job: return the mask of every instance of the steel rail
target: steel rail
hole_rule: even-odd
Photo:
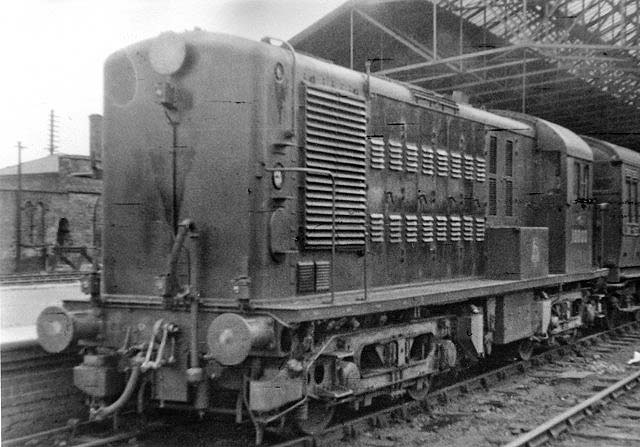
[[[640,369],[629,376],[619,381],[588,399],[562,413],[505,445],[504,447],[540,446],[551,440],[556,438],[585,416],[589,416],[592,408],[610,396],[615,399],[618,396],[616,392],[620,390],[627,391],[634,388],[640,384]]]
[[[68,426],[59,427],[36,433],[17,438],[15,438],[2,442],[2,447],[13,447],[23,445],[45,437],[60,434],[69,431],[73,431],[75,427],[67,425]]]
[[[52,282],[50,283],[73,281],[77,281],[90,272],[61,272],[57,273],[40,274],[38,273],[30,274],[20,274],[0,275],[0,285],[38,284],[43,283]]]
[[[34,444],[41,445],[40,441],[44,441],[44,438],[60,435],[66,432],[70,432],[69,435],[74,437],[76,432],[81,429],[91,425],[93,421],[83,421],[78,423],[55,428],[25,436],[8,440],[2,442],[1,447],[15,447]],[[96,438],[78,444],[73,442],[73,440],[69,441],[67,445],[71,447],[96,447],[105,445],[130,439],[141,435],[147,433],[147,430],[137,429],[118,433],[102,438]]]
[[[50,437],[59,436],[68,431],[70,438],[65,441],[69,447],[94,447],[110,445],[151,433],[152,431],[165,428],[165,424],[153,423],[141,428],[136,428],[102,437],[97,436],[87,440],[86,437],[92,437],[91,432],[85,432],[87,429],[96,424],[96,422],[87,420],[70,424],[17,438],[2,441],[1,447],[15,447],[31,445],[48,445],[43,443]],[[75,437],[86,438],[82,441],[74,440]],[[121,415],[124,416],[129,413]]]
[[[97,447],[101,446],[110,445],[113,443],[119,442],[132,439],[146,433],[146,430],[135,430],[131,431],[117,434],[107,437],[93,440],[79,444],[74,445],[71,447]]]

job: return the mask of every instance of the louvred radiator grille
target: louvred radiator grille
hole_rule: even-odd
[[[366,107],[364,99],[354,95],[332,89],[306,84],[305,89],[305,167],[326,170],[334,174],[336,181],[336,246],[360,246],[365,244],[366,206]],[[307,173],[305,184],[305,224],[304,231],[306,248],[330,248],[332,239],[332,186],[330,177]]]

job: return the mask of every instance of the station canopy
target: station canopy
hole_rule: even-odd
[[[353,0],[347,2],[288,41],[298,50],[363,72],[368,64],[372,74],[418,85],[442,94],[454,94],[478,107],[522,111],[562,125],[578,133],[606,140],[640,152],[640,0]]]

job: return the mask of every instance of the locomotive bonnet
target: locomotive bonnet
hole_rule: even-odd
[[[162,34],[114,53],[105,64],[104,128],[103,133],[104,201],[103,268],[91,276],[91,308],[80,310],[49,308],[38,320],[39,340],[46,350],[82,349],[84,361],[74,369],[74,383],[89,396],[92,418],[107,418],[136,401],[139,413],[153,407],[235,414],[235,421],[252,420],[260,443],[264,429],[291,420],[303,433],[317,433],[329,424],[337,406],[364,407],[378,397],[426,399],[432,378],[491,355],[495,346],[510,346],[526,359],[536,343],[551,343],[607,318],[605,268],[593,267],[593,211],[581,200],[592,197],[593,157],[590,146],[569,130],[528,115],[480,110],[423,89],[350,70],[296,52],[288,43],[269,38],[259,42],[201,31]]]

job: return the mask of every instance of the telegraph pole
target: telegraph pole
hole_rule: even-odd
[[[48,150],[49,148],[50,155],[53,155],[57,146],[55,145],[56,141],[56,132],[57,128],[56,123],[56,118],[53,108],[50,112],[49,123],[49,145]]]
[[[15,270],[16,272],[20,271],[21,263],[21,245],[22,221],[21,217],[22,205],[22,158],[21,156],[23,147],[20,141],[17,144],[18,155],[17,176],[16,205],[16,237]]]

